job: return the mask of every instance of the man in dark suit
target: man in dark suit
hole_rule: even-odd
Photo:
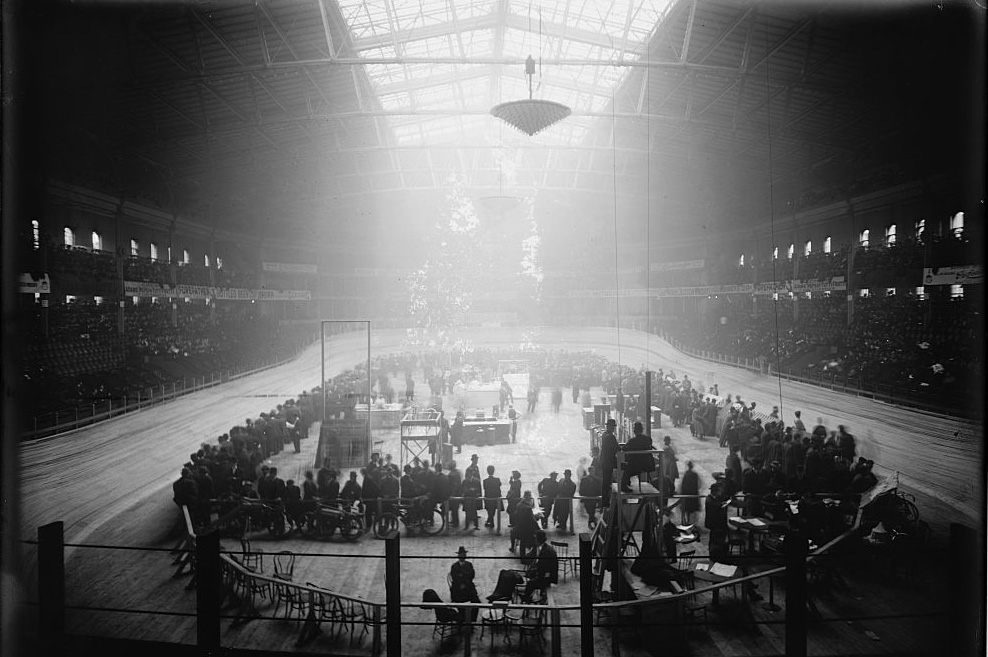
[[[535,534],[537,545],[534,563],[530,566],[527,574],[528,580],[522,600],[526,602],[533,602],[532,594],[536,590],[541,590],[543,597],[550,586],[558,582],[558,557],[552,546],[548,544],[546,533],[539,529]]]
[[[641,475],[655,470],[654,457],[650,454],[629,454],[625,461],[621,482],[621,488],[623,492],[631,492],[630,485],[630,476],[638,475],[641,482]],[[654,449],[651,437],[643,433],[643,426],[641,422],[635,422],[633,426],[633,436],[624,446],[623,451],[629,452],[650,450]]]
[[[613,483],[613,472],[616,466],[616,456],[618,449],[618,443],[615,435],[616,423],[615,419],[608,419],[606,423],[606,432],[601,436],[600,455],[601,494],[602,498],[601,503],[603,510],[608,509],[612,481]]]

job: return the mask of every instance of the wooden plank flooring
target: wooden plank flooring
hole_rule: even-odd
[[[318,383],[320,369],[318,344],[295,362],[66,435],[22,445],[23,538],[34,538],[37,525],[63,519],[68,542],[169,547],[167,536],[176,516],[169,486],[189,453],[231,427]],[[798,406],[808,424],[821,417],[828,426],[844,424],[858,436],[859,452],[885,467],[902,472],[903,486],[918,493],[921,512],[934,525],[935,537],[942,539],[950,520],[978,526],[983,521],[975,503],[980,494],[981,429],[969,423],[943,419],[801,384],[783,383],[783,410],[787,420]],[[69,549],[67,591],[69,604],[175,611],[194,610],[194,593],[184,591],[184,580],[171,580],[167,553]],[[523,472],[524,489],[532,489],[551,470],[575,469],[578,456],[587,453],[587,438],[576,405],[570,404],[568,393],[558,416],[549,410],[547,389],[535,415],[520,418],[517,444],[481,447],[465,446],[460,467],[468,465],[471,452],[479,454],[481,468],[494,463],[504,483],[513,468]],[[418,602],[423,588],[435,588],[445,599],[445,575],[459,545],[465,545],[474,559],[481,597],[492,591],[499,568],[518,566],[507,550],[507,533],[496,537],[482,526],[479,532],[456,530],[441,538],[403,538],[403,601]],[[722,393],[738,393],[766,408],[779,403],[777,381],[734,368],[711,364],[679,354],[654,337],[622,330],[620,361],[684,373],[708,385],[717,382]],[[859,623],[822,623],[811,629],[811,654],[884,654],[922,644],[931,622],[878,620]],[[70,632],[194,642],[195,620],[169,616],[71,611]],[[383,599],[383,559],[299,557],[296,580],[314,582],[373,599]],[[759,625],[756,633],[738,632],[715,626],[690,641],[692,655],[755,655],[779,653],[785,641],[782,625]],[[866,581],[860,590],[834,593],[834,599],[820,601],[825,616],[914,609],[906,590]],[[667,417],[660,435],[671,435],[681,461],[692,459],[701,478],[701,493],[709,486],[711,472],[723,469],[724,452],[714,439],[694,440],[686,429],[671,429]],[[541,344],[574,351],[589,349],[618,360],[614,329],[546,330],[528,336]],[[224,634],[224,643],[288,650],[295,638],[291,622],[261,621]],[[383,555],[383,543],[367,535],[357,543],[270,540],[259,534],[254,543],[269,552],[281,549],[351,555]],[[329,374],[364,360],[365,336],[339,338],[330,351]],[[281,472],[296,477],[313,463],[316,439],[303,440],[303,454],[282,453],[273,459]],[[405,628],[409,654],[432,653],[431,627]],[[518,345],[522,336],[500,329],[475,332],[474,343],[495,346]],[[399,331],[381,331],[374,334],[374,354],[402,350]],[[578,654],[578,628],[563,628],[564,654]],[[577,587],[571,581],[559,587],[557,601],[577,600]],[[394,431],[375,436],[398,459],[398,444]],[[598,655],[610,650],[606,631],[596,632]],[[409,617],[429,623],[429,613],[409,609]],[[622,654],[645,654],[632,640]],[[586,517],[578,510],[577,531],[586,530]],[[33,546],[25,546],[25,561],[31,569]],[[320,637],[310,649],[331,649]],[[561,536],[576,553],[576,537]],[[876,642],[861,627],[881,638]],[[778,620],[766,612],[763,620]]]

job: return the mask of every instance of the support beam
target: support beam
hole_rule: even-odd
[[[691,0],[684,37],[683,47],[680,56],[680,62],[685,64],[688,60],[688,56],[690,47],[692,34],[693,30],[697,4],[697,0]]]
[[[327,49],[327,53],[330,60],[334,60],[338,56],[339,52],[335,46],[330,27],[327,12],[324,3],[325,0],[316,0],[318,5]]]

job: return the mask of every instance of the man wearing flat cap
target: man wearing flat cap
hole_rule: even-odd
[[[466,560],[467,550],[461,545],[457,550],[458,560],[452,564],[450,572],[450,593],[452,602],[480,602],[474,581],[475,573],[472,563]],[[465,611],[460,616],[465,619],[469,618],[470,622],[475,621],[478,613],[476,607]]]

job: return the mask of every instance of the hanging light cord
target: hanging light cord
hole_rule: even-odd
[[[768,154],[769,185],[770,205],[770,226],[773,248],[777,248],[775,240],[774,186],[771,115],[771,94],[769,70],[769,62],[766,58],[765,65],[766,87],[766,106],[768,122],[767,138]],[[776,263],[779,257],[773,257],[772,263],[774,300],[773,304],[774,312],[776,356],[776,366],[779,394],[779,414],[781,419],[783,410],[783,399],[781,369],[781,358],[778,307],[779,303],[778,280],[776,273]]]
[[[650,236],[650,216],[651,169],[650,114],[649,104],[650,100],[650,69],[645,67],[645,79],[646,99],[645,103],[646,121],[646,243],[646,293],[645,297],[646,313],[646,369],[650,371],[650,367],[651,303],[650,252],[651,243]],[[651,409],[646,409],[648,413]]]

